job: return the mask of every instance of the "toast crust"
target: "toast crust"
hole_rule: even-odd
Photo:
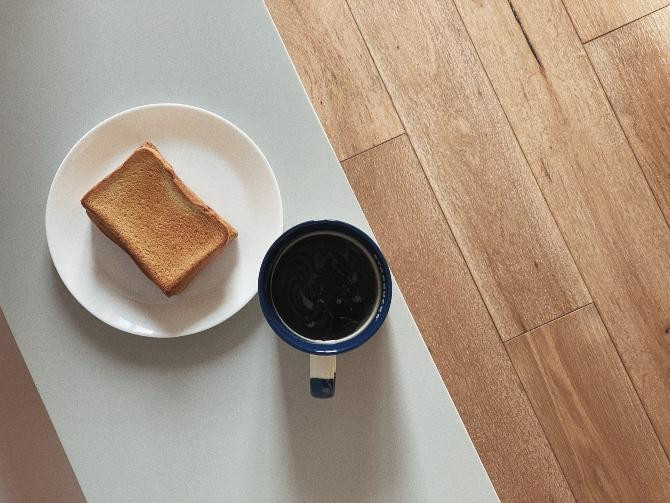
[[[81,203],[92,222],[110,239],[124,250],[134,261],[146,276],[160,287],[168,297],[181,292],[196,275],[229,243],[239,235],[236,230],[184,184],[158,150],[156,146],[146,141],[136,149],[120,166],[89,190],[82,199]],[[119,213],[124,213],[126,207],[120,203],[139,206],[140,216],[130,223],[138,222],[145,226],[154,224],[148,215],[152,208],[142,206],[145,201],[115,201],[115,184],[129,183],[121,178],[128,172],[132,163],[143,165],[149,163],[154,171],[153,176],[159,178],[150,182],[156,185],[157,181],[168,186],[158,187],[149,186],[133,193],[146,194],[153,204],[177,207],[169,216],[177,220],[181,217],[194,217],[175,232],[160,235],[152,228],[153,250],[160,253],[152,254],[151,248],[147,249],[136,234],[127,232],[123,224],[128,222],[127,218],[119,223]],[[173,248],[179,248],[185,257],[186,264],[178,263],[180,271],[175,274],[173,270],[164,270],[163,264],[157,262],[159,255],[170,256]],[[182,246],[185,234],[193,233],[198,238],[191,248]],[[161,174],[167,175],[167,179],[161,178]],[[172,196],[176,199],[165,201]]]

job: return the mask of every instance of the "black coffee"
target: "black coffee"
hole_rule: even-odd
[[[291,244],[280,256],[274,267],[270,287],[271,299],[277,312],[285,324],[301,336],[316,340],[337,340],[353,334],[367,322],[379,306],[380,298],[379,292],[380,280],[376,265],[371,257],[358,245],[340,234],[318,233],[303,238]]]

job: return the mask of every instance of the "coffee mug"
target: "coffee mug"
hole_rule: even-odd
[[[357,348],[373,336],[381,326],[389,310],[392,292],[392,285],[389,267],[378,246],[366,233],[347,223],[335,220],[315,220],[299,224],[284,232],[271,246],[265,256],[260,269],[258,284],[259,299],[262,311],[269,325],[288,344],[310,355],[310,393],[317,398],[331,398],[335,391],[336,355]]]

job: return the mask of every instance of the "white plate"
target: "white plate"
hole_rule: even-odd
[[[282,231],[283,221],[281,198],[274,174],[263,154],[250,138],[234,125],[213,113],[190,106],[174,104],[157,104],[138,107],[120,113],[100,123],[80,139],[66,156],[53,179],[46,206],[46,230],[48,246],[55,266],[65,285],[81,305],[101,320],[123,331],[150,337],[174,337],[202,331],[227,319],[248,303],[257,291],[257,274],[265,252]],[[140,270],[127,254],[99,231],[86,215],[79,201],[91,187],[120,165],[146,139],[155,144],[183,181],[210,206],[238,230],[239,237],[199,273],[183,292],[168,299]]]

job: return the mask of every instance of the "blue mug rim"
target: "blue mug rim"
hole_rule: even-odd
[[[386,260],[378,246],[368,234],[353,225],[337,220],[325,219],[307,221],[296,225],[287,230],[275,240],[266,253],[260,268],[258,280],[258,292],[261,309],[266,320],[276,334],[293,347],[307,353],[321,355],[330,355],[343,353],[354,349],[360,346],[372,337],[382,325],[389,311],[392,295],[392,284],[390,270]],[[313,231],[336,231],[354,239],[366,248],[374,258],[379,268],[382,284],[381,301],[373,320],[359,333],[353,337],[330,343],[313,342],[298,335],[285,325],[274,308],[267,288],[269,284],[269,272],[275,258],[285,245],[295,238]]]

